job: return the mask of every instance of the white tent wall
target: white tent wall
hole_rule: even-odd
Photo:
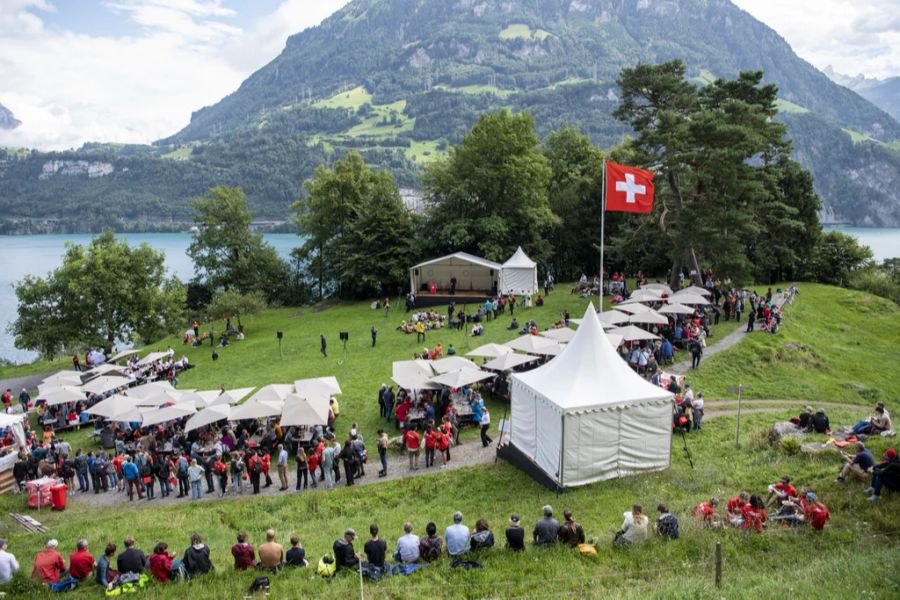
[[[516,400],[511,405],[511,419],[510,442],[547,473],[558,479],[560,460],[560,440],[562,436],[562,415],[558,408],[543,396],[521,382],[513,378],[512,385],[516,390],[512,397]]]
[[[562,484],[569,487],[638,473],[665,469],[669,466],[671,447],[671,421],[672,409],[670,400],[624,406],[579,413],[566,413],[565,418],[565,431]]]
[[[504,267],[502,271],[502,283],[500,289],[502,293],[507,293],[522,294],[526,293],[533,294],[538,291],[537,276],[536,267],[531,269],[513,268]]]

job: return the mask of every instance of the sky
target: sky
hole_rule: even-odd
[[[288,36],[319,23],[348,0],[0,0],[0,101],[24,124],[11,131],[0,130],[0,146],[32,147],[46,150],[76,148],[86,141],[148,143],[176,132],[188,123],[192,112],[215,102],[236,89],[245,78],[279,54]],[[832,64],[839,73],[884,77],[900,74],[900,0],[733,0],[737,4],[778,31],[801,56],[820,69]]]

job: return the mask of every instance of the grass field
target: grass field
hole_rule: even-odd
[[[673,439],[672,467],[665,472],[593,484],[558,496],[536,485],[530,477],[502,462],[360,487],[273,497],[192,504],[186,501],[166,508],[142,504],[99,510],[75,501],[65,513],[42,512],[39,518],[51,529],[48,535],[30,535],[7,519],[0,521],[0,531],[27,570],[32,556],[50,534],[60,540],[66,555],[80,535],[90,539],[94,551],[131,533],[145,551],[162,539],[180,554],[191,531],[199,531],[211,547],[217,574],[186,584],[153,587],[143,593],[156,598],[239,598],[255,575],[233,573],[228,549],[238,529],[246,529],[257,545],[265,528],[275,526],[282,541],[296,531],[315,562],[348,525],[360,532],[359,550],[370,522],[378,522],[392,549],[406,519],[412,521],[419,535],[430,520],[444,530],[454,509],[463,511],[467,525],[484,516],[501,539],[508,515],[516,511],[529,529],[544,504],[572,508],[589,536],[600,543],[598,557],[584,558],[562,548],[511,555],[499,546],[478,556],[486,569],[467,572],[450,568],[447,559],[412,575],[364,585],[368,598],[602,597],[647,598],[698,598],[839,597],[851,594],[871,598],[896,598],[900,521],[900,500],[895,493],[873,507],[866,501],[860,484],[833,484],[839,457],[788,455],[767,445],[765,434],[772,422],[796,415],[798,406],[771,401],[755,406],[768,411],[742,417],[742,449],[734,448],[735,418],[728,415],[706,421],[703,431],[686,437],[695,467],[689,465],[681,438]],[[832,424],[849,424],[866,415],[874,397],[884,398],[896,413],[894,386],[884,362],[896,353],[900,323],[897,305],[861,293],[806,284],[777,336],[757,333],[702,364],[688,379],[710,399],[734,396],[723,389],[738,377],[755,397],[844,400],[849,405],[828,404]],[[344,390],[341,400],[343,426],[356,419],[367,436],[379,423],[375,398],[379,383],[388,381],[391,360],[407,358],[421,345],[393,329],[405,313],[396,310],[386,318],[363,302],[326,308],[278,309],[244,320],[248,340],[222,349],[218,363],[209,360],[209,347],[186,350],[198,367],[182,376],[181,388],[255,385],[320,375],[336,374]],[[724,499],[742,489],[759,491],[785,473],[815,488],[834,514],[824,532],[773,528],[761,535],[699,529],[689,518],[690,507],[714,494]],[[682,540],[666,543],[655,539],[641,548],[613,549],[608,542],[633,502],[640,502],[651,515],[657,502],[667,502],[682,522]],[[359,594],[359,579],[348,573],[326,582],[307,570],[280,573],[273,578],[273,597],[352,597]],[[559,287],[543,307],[517,311],[520,320],[534,318],[545,328],[566,307],[576,316],[588,302]],[[468,339],[458,332],[429,333],[427,345],[453,343],[461,354],[481,343],[511,339],[506,318],[487,324],[484,338]],[[713,560],[716,541],[723,543],[724,569],[722,589],[713,585]],[[17,579],[12,597],[38,598],[50,595]],[[0,497],[0,509],[21,511],[21,497]],[[318,335],[324,331],[330,342],[328,359],[319,354]],[[274,331],[285,330],[284,360],[280,359]],[[341,330],[351,333],[346,353],[336,339]],[[802,360],[792,358],[787,344],[803,345]],[[368,331],[374,323],[379,329],[378,344],[373,350]],[[96,588],[88,583],[74,597],[96,596]],[[889,443],[879,438],[871,444],[878,455]],[[72,444],[86,443],[86,432],[69,436]],[[494,417],[502,414],[502,405],[493,402]],[[722,322],[716,334],[725,335],[729,328]]]
[[[775,103],[777,110],[783,113],[792,113],[799,114],[808,113],[809,109],[784,99],[778,98]]]
[[[896,401],[898,396],[892,364],[900,341],[900,308],[890,301],[864,293],[815,284],[802,284],[797,302],[787,310],[787,322],[777,335],[758,333],[750,335],[728,353],[710,357],[692,377],[699,388],[713,398],[734,397],[726,388],[740,384],[748,386],[746,396],[760,398],[793,398],[873,403],[877,400]]]
[[[540,29],[533,30],[526,24],[511,24],[499,33],[499,37],[504,40],[513,39],[523,39],[527,41],[543,41],[548,37],[553,36],[550,32]]]

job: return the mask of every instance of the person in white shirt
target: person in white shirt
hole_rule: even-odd
[[[696,398],[692,402],[692,414],[693,430],[701,430],[701,423],[703,415],[703,410],[704,402],[702,393],[698,393]]]
[[[19,570],[20,566],[14,555],[7,551],[7,543],[5,539],[0,539],[0,584],[5,584],[12,578],[13,574]]]
[[[690,384],[685,384],[685,391],[683,397],[683,401],[687,402],[693,405],[694,396],[694,392],[691,388]]]
[[[288,453],[282,444],[278,444],[277,469],[278,474],[281,485],[280,491],[284,491],[288,489],[288,477],[287,473]]]
[[[420,540],[419,536],[412,534],[412,524],[408,522],[404,524],[404,530],[405,534],[398,539],[397,546],[397,550],[394,556],[395,560],[408,564],[418,562],[420,555],[420,550],[419,548]]]
[[[488,431],[490,424],[490,414],[486,406],[483,410],[480,422],[481,428],[481,440],[484,448],[488,446],[494,441],[488,435]]]
[[[624,512],[624,520],[620,529],[616,534],[614,540],[614,544],[627,545],[646,542],[648,535],[648,528],[649,518],[643,514],[641,505],[635,504],[630,512]]]

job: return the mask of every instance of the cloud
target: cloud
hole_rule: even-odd
[[[0,145],[54,149],[76,148],[87,141],[146,143],[173,134],[189,122],[191,112],[215,102],[236,89],[245,78],[279,54],[288,36],[315,24],[345,4],[346,0],[283,0],[273,12],[248,23],[239,14],[220,0],[116,0],[104,3],[105,8],[139,25],[139,33],[129,36],[86,35],[57,26],[45,28],[40,12],[54,10],[48,0],[0,0],[0,99],[23,123],[18,129],[0,132]]]
[[[862,74],[881,78],[900,75],[900,16],[897,0],[858,0],[854,2],[838,0],[733,0],[736,4],[774,29],[785,38],[799,55],[821,69],[831,64],[837,72],[851,75]]]

